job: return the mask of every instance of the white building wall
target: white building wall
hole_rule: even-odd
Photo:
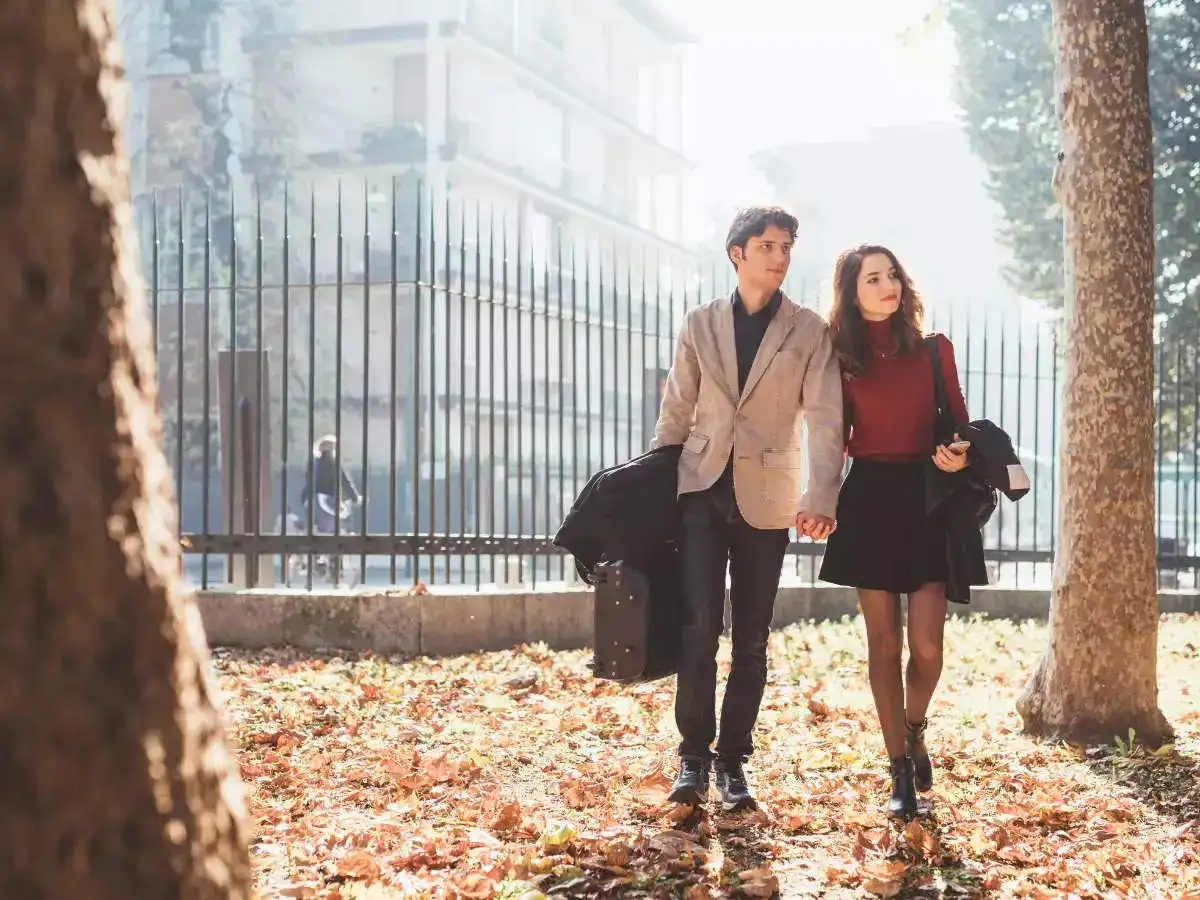
[[[441,19],[457,5],[453,0],[439,0],[432,4],[427,0],[352,0],[352,2],[332,3],[327,0],[291,0],[295,5],[295,14],[297,22],[301,23],[303,31],[326,31],[380,28],[428,22],[432,14]]]
[[[304,154],[322,153],[357,147],[368,130],[391,127],[394,123],[395,98],[394,57],[385,50],[374,47],[359,48],[358,52],[348,54],[343,47],[303,47],[296,50],[296,109],[303,112],[297,122],[299,151]]]

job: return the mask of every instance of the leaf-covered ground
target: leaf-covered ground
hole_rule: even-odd
[[[796,626],[772,635],[772,668],[749,774],[764,804],[761,812],[728,817],[674,809],[663,803],[674,768],[673,681],[621,688],[591,678],[585,653],[552,653],[541,647],[440,661],[214,651],[256,830],[253,849],[261,898],[520,897],[867,897],[1200,897],[1200,709],[1192,685],[1200,685],[1200,617],[1165,617],[1161,629],[1160,703],[1177,730],[1175,747],[1151,755],[1134,743],[1110,753],[1036,743],[1022,736],[1014,703],[1047,638],[1044,625],[956,619],[947,628],[948,663],[930,717],[936,784],[925,817],[906,828],[890,825],[880,812],[886,785],[884,756],[866,680],[861,621]],[[728,667],[728,643],[722,643],[722,672]]]

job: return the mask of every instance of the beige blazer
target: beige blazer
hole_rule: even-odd
[[[720,298],[689,311],[682,324],[651,447],[683,443],[678,472],[679,494],[705,490],[717,481],[733,453],[734,494],[741,514],[748,524],[761,529],[789,528],[800,511],[834,518],[844,461],[842,381],[826,323],[817,313],[799,306],[784,297],[762,340],[743,392],[739,395],[731,297]],[[808,458],[810,474],[802,495],[802,422],[808,427]]]

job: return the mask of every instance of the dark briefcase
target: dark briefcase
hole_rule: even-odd
[[[645,572],[624,562],[600,563],[595,568],[595,592],[594,613],[595,651],[591,666],[595,677],[625,683],[639,683],[663,678],[676,673],[681,635],[681,610],[677,557],[672,545],[670,552],[665,553]]]

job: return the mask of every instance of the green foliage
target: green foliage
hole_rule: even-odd
[[[1063,303],[1062,216],[1050,187],[1059,146],[1051,4],[1048,0],[944,0],[944,21],[953,30],[959,57],[957,92],[972,147],[988,169],[990,193],[1003,211],[1001,238],[1013,253],[1014,262],[1006,274],[1014,288],[1055,308]],[[1155,213],[1157,306],[1162,317],[1160,378],[1165,451],[1191,444],[1198,390],[1195,346],[1200,325],[1200,244],[1195,223],[1200,219],[1200,111],[1200,0],[1147,0],[1150,47],[1149,86],[1155,145]]]
[[[963,107],[971,146],[989,170],[989,192],[1004,213],[1001,238],[1012,251],[1014,262],[1006,274],[1013,286],[1029,296],[1055,306],[1062,304],[1062,219],[1050,186],[1059,146],[1059,134],[1055,101],[1055,67],[1049,0],[947,0],[946,22],[953,29],[960,60],[955,99]]]
[[[1018,260],[1009,274],[1014,286],[1033,297],[1055,305],[1062,302],[1062,249],[1061,214],[1049,187],[1059,146],[1051,7],[1048,0],[947,0],[946,21],[954,32],[960,60],[957,98],[963,107],[972,147],[989,169],[992,194],[1002,208],[1006,222],[1002,236]],[[1197,102],[1200,97],[1200,3],[1195,0],[1149,0],[1147,7],[1150,36],[1150,93],[1155,138],[1157,267],[1160,310],[1195,332],[1200,255],[1194,224],[1200,214],[1200,196],[1194,186],[1200,171]]]

